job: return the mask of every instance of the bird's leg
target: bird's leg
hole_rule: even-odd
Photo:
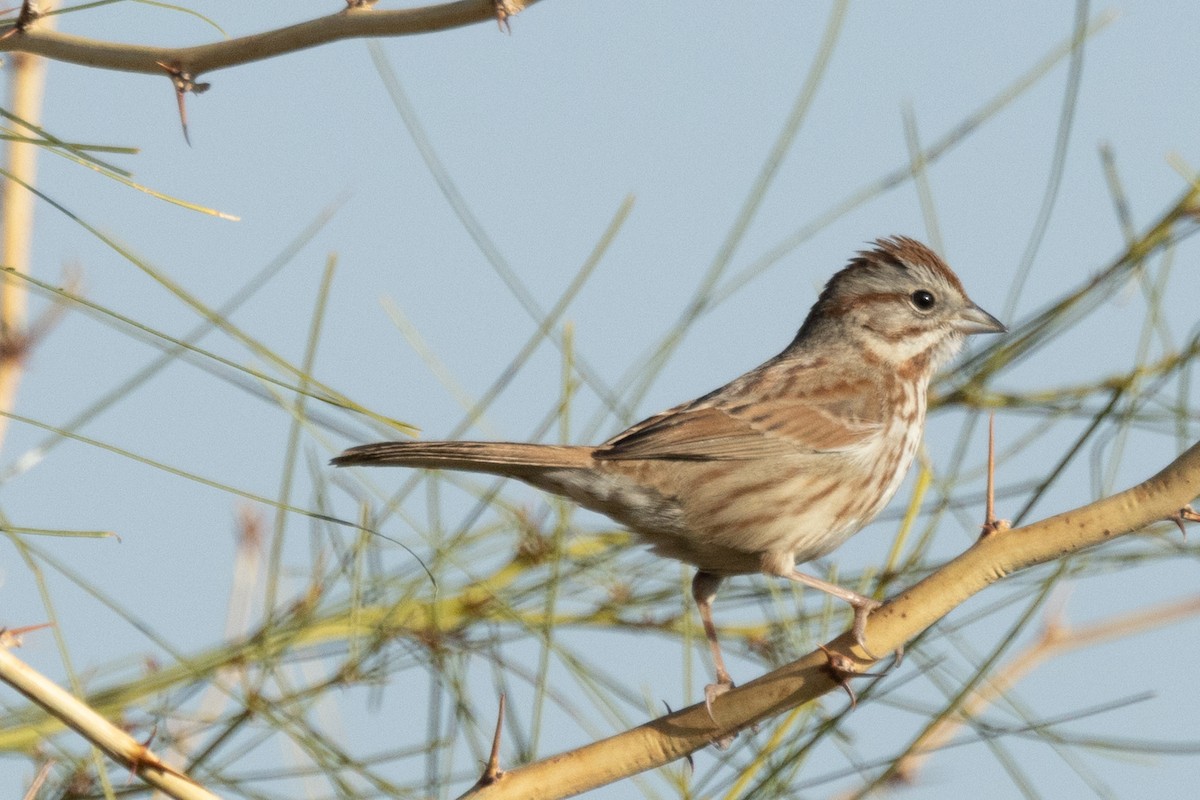
[[[712,703],[717,697],[733,688],[734,684],[725,666],[712,615],[712,605],[723,577],[701,570],[696,573],[692,583],[693,597],[700,615],[714,662],[716,673],[716,683],[705,686],[705,701],[710,717],[715,722],[712,712]]]
[[[845,601],[854,609],[853,631],[856,643],[872,659],[879,660],[867,646],[865,640],[865,627],[867,618],[871,612],[880,607],[882,603],[874,599],[837,585],[803,573],[793,569],[790,573],[785,573],[783,577],[806,585]]]

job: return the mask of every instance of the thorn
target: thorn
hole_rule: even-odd
[[[191,146],[188,130],[185,97],[186,93],[200,94],[208,90],[212,84],[205,82],[197,82],[193,74],[183,69],[178,63],[172,64],[161,62],[155,62],[158,66],[165,70],[171,78],[176,94],[178,107],[182,130],[186,143]]]
[[[981,539],[1011,529],[1011,522],[1007,520],[997,519],[995,513],[995,425],[995,415],[993,410],[989,415],[988,442],[987,477],[985,521],[982,526]]]
[[[989,415],[988,438],[987,479],[987,492],[985,516],[985,523],[989,525],[995,520],[994,485],[995,457],[995,424],[994,410]]]
[[[499,31],[508,33],[511,36],[511,26],[509,19],[517,14],[521,10],[508,0],[492,0],[493,4],[494,12],[498,25]]]
[[[143,765],[155,765],[159,762],[150,749],[150,746],[157,734],[157,723],[155,723],[145,738],[138,742],[140,749],[129,765],[129,774],[126,779],[126,787],[132,785]]]
[[[1176,514],[1169,518],[1172,521],[1177,525],[1181,533],[1182,537],[1185,543],[1187,539],[1187,532],[1185,526],[1185,522],[1200,522],[1200,513],[1196,512],[1189,503],[1182,507]]]
[[[694,774],[695,770],[695,764],[691,752],[684,755],[691,773]],[[674,712],[670,705],[667,701],[663,700],[662,703],[666,710],[668,716]]]
[[[23,0],[16,24],[19,30],[25,30],[42,15],[36,0]]]
[[[881,677],[886,673],[875,673],[861,672],[857,670],[857,663],[851,658],[839,652],[830,649],[824,645],[818,643],[817,647],[826,655],[828,662],[826,666],[834,681],[845,690],[849,697],[851,710],[857,709],[857,698],[849,682],[849,678],[860,677]]]
[[[499,780],[504,774],[499,765],[499,755],[506,702],[506,695],[502,692],[499,699],[499,706],[497,722],[492,745],[491,753],[483,774],[475,786],[482,787],[491,785]]]
[[[47,622],[38,624],[14,628],[0,627],[0,647],[10,648],[22,646],[22,636],[27,633],[45,628],[52,627],[54,623]]]
[[[689,772],[690,774],[694,775],[695,771],[695,763],[691,752],[687,752],[684,757],[688,766]],[[666,700],[661,701],[666,709],[668,715],[674,713],[670,705]]]
[[[31,27],[33,23],[43,15],[38,6],[36,0],[23,0],[18,16],[9,29],[2,35],[0,35],[0,42],[18,33],[23,33]]]

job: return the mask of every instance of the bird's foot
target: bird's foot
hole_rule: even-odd
[[[713,713],[713,702],[721,695],[733,689],[735,685],[729,676],[727,675],[718,675],[717,683],[709,684],[705,687],[705,703],[707,711],[711,720],[715,723],[717,722]]]
[[[867,619],[870,614],[883,605],[880,601],[862,595],[858,595],[848,600],[854,610],[854,621],[852,629],[856,644],[873,660],[881,660],[870,649],[866,644],[865,631]]]
[[[705,703],[708,714],[713,723],[717,724],[713,711],[712,705],[716,698],[734,688],[734,684],[728,674],[718,675],[718,682],[705,686]],[[720,750],[725,750],[729,748],[737,734],[715,738],[712,743]]]
[[[852,629],[856,644],[873,660],[881,660],[867,646],[865,633],[867,617],[884,603],[846,588],[798,571],[793,568],[784,569],[779,559],[769,559],[764,556],[763,571],[768,574],[781,576],[816,589],[846,602],[854,609],[854,621]]]

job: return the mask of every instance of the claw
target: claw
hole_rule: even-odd
[[[870,656],[872,661],[877,661],[881,658],[876,656],[866,644],[866,618],[871,615],[871,611],[883,605],[880,601],[873,600],[868,603],[856,604],[854,608],[854,643],[861,647],[866,655]]]
[[[713,713],[712,705],[716,698],[734,688],[734,684],[727,674],[723,676],[719,675],[717,683],[709,684],[705,688],[705,703],[707,711],[714,724],[718,723]]]
[[[715,726],[717,723],[713,711],[712,704],[716,698],[734,688],[734,684],[727,674],[718,676],[718,682],[705,686],[705,704],[710,718]],[[719,750],[725,750],[729,748],[737,734],[717,738],[712,742]]]
[[[866,646],[865,631],[867,619],[870,613],[879,608],[883,603],[863,597],[861,601],[850,601],[854,611],[854,621],[852,630],[854,635],[856,644],[873,660],[881,660]]]
[[[860,603],[851,601],[855,616],[852,631],[854,635],[856,644],[871,660],[878,661],[883,660],[866,645],[865,636],[865,628],[867,619],[870,614],[884,604],[869,598],[862,597],[865,602]],[[890,671],[901,664],[904,654],[904,648],[902,645],[893,652],[893,663],[886,669]]]

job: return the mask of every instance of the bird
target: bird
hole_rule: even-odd
[[[915,456],[923,434],[930,378],[959,351],[968,335],[1006,332],[1006,326],[971,300],[957,276],[938,254],[915,239],[898,235],[877,239],[828,280],[792,341],[779,354],[714,391],[654,415],[596,446],[474,441],[392,441],[351,447],[330,462],[337,466],[390,466],[475,472],[514,478],[608,516],[631,531],[656,554],[695,566],[692,591],[713,660],[717,680],[704,689],[709,712],[716,697],[735,686],[723,659],[712,612],[719,585],[728,577],[758,573],[792,580],[844,600],[852,607],[854,639],[868,653],[865,622],[880,601],[799,571],[797,565],[829,554],[874,518],[895,494]]]

